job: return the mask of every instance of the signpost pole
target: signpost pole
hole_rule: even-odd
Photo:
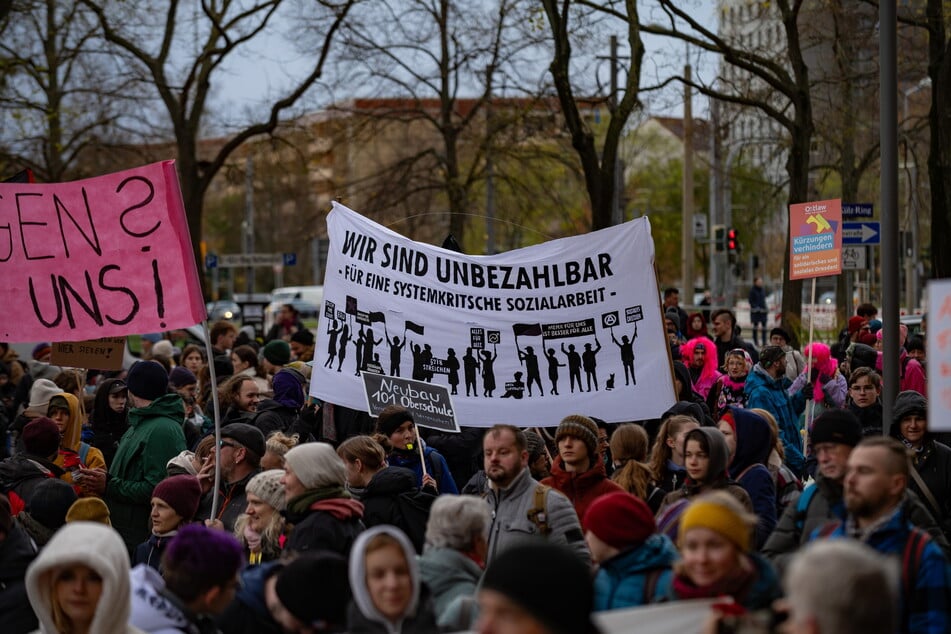
[[[816,297],[816,282],[817,278],[813,276],[811,287],[810,314],[809,337],[808,335],[809,347],[809,351],[806,368],[809,373],[809,380],[812,381],[813,346],[814,336],[814,317]],[[815,399],[813,398],[809,403],[807,410],[806,422],[804,432],[807,433],[811,427],[814,411]],[[804,435],[799,440],[804,441]]]

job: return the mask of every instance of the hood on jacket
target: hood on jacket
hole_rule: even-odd
[[[913,414],[919,415],[927,420],[927,410],[928,412],[927,400],[924,396],[917,392],[912,390],[906,390],[901,392],[896,396],[893,408],[893,418],[890,432],[892,436],[897,437],[900,432],[899,425],[903,417]]]
[[[406,535],[399,529],[390,525],[378,525],[362,532],[354,542],[349,560],[349,578],[353,595],[354,604],[364,617],[384,625],[389,632],[399,632],[402,621],[409,617],[415,616],[420,599],[421,587],[420,576],[415,549]],[[369,542],[375,537],[382,534],[387,535],[395,539],[401,547],[408,566],[412,587],[412,595],[399,623],[392,623],[375,607],[366,584],[366,549]]]
[[[404,492],[416,490],[416,474],[411,470],[403,467],[393,466],[388,466],[378,472],[371,478],[363,492],[363,497],[376,496],[394,496]]]
[[[689,432],[684,441],[684,454],[689,439],[699,432],[706,440],[709,461],[708,471],[704,485],[728,476],[729,449],[724,436],[719,429],[711,427],[700,427]]]
[[[627,574],[650,570],[649,569],[671,567],[680,557],[680,553],[668,536],[660,533],[655,533],[639,546],[622,552],[613,557],[602,562],[599,566],[609,572],[619,571]]]
[[[30,603],[39,620],[43,632],[57,632],[52,616],[52,599],[53,583],[57,570],[65,566],[81,564],[93,569],[102,579],[102,593],[90,629],[90,634],[114,634],[117,630],[117,624],[124,626],[129,621],[130,609],[129,555],[122,539],[116,531],[102,524],[90,522],[73,522],[62,527],[41,551],[27,571],[25,582]]]
[[[700,404],[689,401],[678,401],[666,411],[665,411],[660,420],[664,421],[668,418],[674,415],[686,415],[693,418],[702,426],[713,426],[714,424],[712,420]]]
[[[81,435],[82,431],[82,417],[79,400],[74,394],[64,392],[53,397],[66,399],[69,411],[69,416],[61,437],[60,447],[78,452],[80,448]]]
[[[867,345],[860,343],[854,343],[850,348],[849,356],[851,357],[851,369],[854,370],[860,367],[867,367],[875,370],[877,362],[878,354],[875,349]]]
[[[151,402],[148,406],[139,408],[132,408],[129,413],[129,422],[130,426],[135,427],[141,424],[146,420],[157,417],[168,417],[180,423],[184,422],[185,414],[184,403],[181,397],[175,393],[169,393],[163,395]]]
[[[177,455],[169,460],[166,465],[167,470],[176,466],[180,472],[197,476],[198,472],[194,464],[194,452],[188,450],[184,450]]]
[[[190,622],[182,607],[165,592],[165,583],[160,573],[155,569],[146,564],[139,564],[127,574],[132,589],[130,624],[146,632],[153,633],[189,632]]]
[[[772,432],[768,422],[761,416],[752,411],[734,406],[728,407],[732,414],[735,424],[736,449],[729,469],[731,477],[735,477],[751,465],[760,464],[765,466],[772,448]]]
[[[109,406],[109,397],[115,384],[125,385],[121,379],[111,378],[102,381],[97,387],[90,420],[93,429],[103,431],[115,431],[124,429],[127,424],[128,401],[125,412],[116,412]]]

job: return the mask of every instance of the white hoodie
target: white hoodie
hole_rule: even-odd
[[[420,576],[415,551],[410,541],[400,529],[390,525],[378,525],[362,532],[354,542],[349,559],[349,575],[354,605],[364,619],[383,625],[389,634],[399,634],[406,619],[415,616],[420,599]],[[400,621],[396,623],[389,621],[375,606],[366,584],[366,547],[370,540],[380,534],[386,534],[395,539],[401,546],[408,565],[412,582],[412,592],[411,599]],[[350,621],[349,630],[361,629]],[[349,615],[352,622],[354,615],[352,608]]]
[[[129,573],[132,589],[132,613],[130,622],[150,634],[177,634],[190,631],[193,626],[178,603],[170,598],[164,591],[165,583],[158,571],[146,564],[139,564]]]
[[[58,530],[27,570],[25,582],[30,603],[39,620],[40,626],[39,632],[43,634],[54,634],[59,633],[53,621],[51,599],[53,575],[57,569],[67,565],[81,564],[93,569],[102,579],[102,591],[90,629],[90,634],[142,634],[141,630],[128,625],[130,612],[129,556],[122,539],[114,529],[103,524],[88,522],[71,522]]]

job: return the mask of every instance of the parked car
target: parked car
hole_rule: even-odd
[[[240,321],[241,317],[241,308],[236,302],[229,300],[220,300],[213,302],[207,302],[206,307],[209,321],[227,320],[232,321]]]
[[[323,300],[323,286],[296,286],[273,289],[271,296],[272,302],[265,308],[264,317],[264,329],[265,333],[270,328],[281,306],[285,304],[292,304],[298,311],[302,319],[312,319],[318,317]]]

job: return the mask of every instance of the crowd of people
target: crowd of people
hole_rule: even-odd
[[[951,632],[951,450],[928,427],[924,349],[912,339],[884,343],[873,306],[863,305],[833,346],[814,341],[799,351],[780,327],[746,343],[730,310],[688,314],[677,306],[676,289],[667,289],[665,317],[677,402],[658,420],[612,424],[575,412],[543,429],[501,424],[454,434],[418,428],[410,410],[392,405],[376,417],[306,397],[315,337],[289,316],[260,343],[225,321],[211,327],[212,359],[195,345],[180,346],[160,335],[143,335],[143,358],[124,373],[93,373],[51,366],[49,345],[39,344],[26,362],[0,343],[0,416],[6,441],[0,466],[0,608],[4,632],[91,633],[398,632],[581,633],[602,631],[598,613],[694,599],[709,599],[712,607],[697,631],[850,633]],[[902,384],[889,425],[882,425],[882,345],[899,345]]]

